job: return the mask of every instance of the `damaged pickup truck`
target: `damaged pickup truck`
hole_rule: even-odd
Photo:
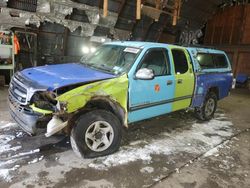
[[[11,115],[21,128],[31,135],[40,134],[42,129],[47,137],[60,133],[70,135],[72,148],[79,155],[83,157],[95,157],[110,154],[118,150],[121,142],[122,127],[128,127],[129,124],[182,109],[194,109],[196,116],[202,120],[210,120],[213,116],[217,106],[217,101],[227,96],[231,88],[232,82],[231,66],[227,57],[223,51],[203,48],[187,48],[179,46],[157,43],[135,42],[112,42],[103,45],[95,52],[77,63],[44,66],[26,69],[15,74],[11,81],[9,91],[9,102]]]

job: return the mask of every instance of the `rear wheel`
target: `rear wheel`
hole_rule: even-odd
[[[198,119],[205,121],[212,119],[216,110],[217,106],[217,97],[215,93],[213,92],[209,92],[207,95],[203,104],[201,107],[195,109],[195,114]]]
[[[103,110],[94,110],[80,116],[74,128],[72,129],[70,139],[71,137],[71,144],[72,148],[78,156],[81,156],[86,158],[90,158],[102,156],[107,155],[113,153],[118,150],[120,145],[121,139],[121,126],[120,122],[116,116],[110,112]]]

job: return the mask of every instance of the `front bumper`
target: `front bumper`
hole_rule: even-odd
[[[36,113],[24,112],[26,111],[18,106],[20,105],[16,103],[9,100],[9,103],[10,113],[12,117],[24,131],[31,135],[32,135],[36,134],[37,130],[37,129],[36,125],[39,118],[41,118],[42,115],[34,114]]]

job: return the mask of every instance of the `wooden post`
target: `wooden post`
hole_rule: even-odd
[[[182,3],[181,0],[179,0],[178,5],[178,18],[176,19],[179,19],[180,15],[181,7]]]
[[[103,3],[103,17],[107,17],[108,13],[108,0],[104,0]]]
[[[156,9],[160,9],[160,5],[161,1],[159,0],[155,0],[156,5]]]
[[[161,9],[161,0],[155,0],[155,4],[156,4],[155,8],[159,10]],[[158,19],[155,19],[156,22],[158,22]]]
[[[137,0],[136,14],[136,18],[137,20],[141,19],[141,0]]]
[[[178,6],[179,0],[175,0],[174,5],[173,19],[172,25],[175,26],[177,24],[178,12]]]

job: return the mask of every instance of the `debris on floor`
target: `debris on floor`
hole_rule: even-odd
[[[62,149],[58,149],[53,145],[44,150],[44,147],[41,149],[34,146],[31,147],[29,139],[37,139],[34,137],[30,137],[16,126],[14,123],[1,121],[1,130],[3,134],[0,137],[0,157],[1,161],[0,166],[0,179],[10,184],[15,183],[17,174],[30,173],[27,169],[33,168],[32,173],[37,174],[41,171],[47,172],[48,163],[52,163],[54,171],[58,171],[53,177],[55,184],[61,178],[73,169],[81,169],[84,171],[88,170],[109,172],[114,168],[123,168],[135,164],[146,164],[137,168],[138,172],[145,175],[152,175],[151,181],[155,181],[163,177],[172,170],[180,173],[180,162],[187,165],[192,163],[192,159],[200,155],[208,156],[216,154],[219,148],[225,145],[219,145],[232,136],[234,132],[232,122],[222,112],[216,113],[216,118],[208,122],[196,122],[190,116],[188,120],[183,116],[183,121],[178,121],[179,115],[169,117],[181,125],[185,121],[185,125],[178,127],[178,125],[172,128],[165,126],[140,127],[130,132],[128,130],[128,135],[137,138],[131,140],[123,145],[119,151],[111,155],[94,159],[85,159],[77,158],[70,149],[68,139],[63,144]],[[161,159],[162,166],[160,170],[153,165],[158,157]],[[227,168],[227,162],[221,163],[221,168]],[[33,181],[32,178],[24,178],[23,181]],[[156,135],[150,135],[155,131],[159,133]],[[162,120],[160,117],[154,123]],[[35,165],[35,169],[31,166]],[[65,172],[58,174],[61,171]]]

